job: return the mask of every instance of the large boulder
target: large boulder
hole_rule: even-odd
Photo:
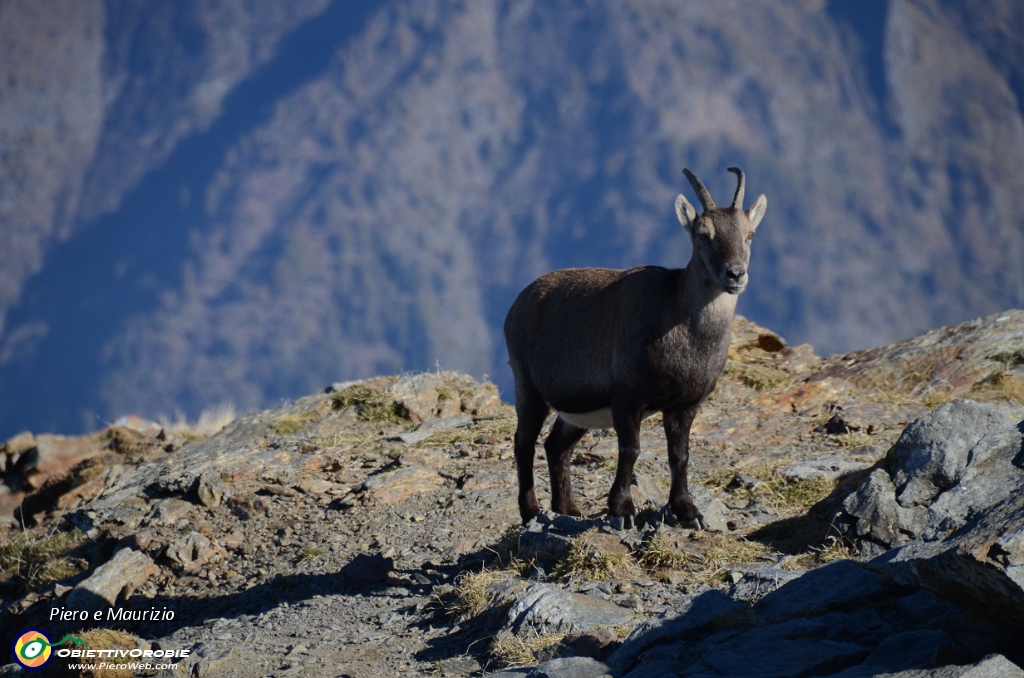
[[[1023,421],[1017,428],[991,433],[975,446],[957,485],[942,495],[930,506],[923,537],[876,559],[876,563],[886,567],[898,582],[919,584],[961,607],[1000,623],[1024,630],[1024,425]]]
[[[835,527],[856,543],[864,557],[875,557],[891,548],[903,545],[919,537],[946,530],[969,513],[975,513],[1013,491],[1015,481],[1008,477],[981,471],[981,458],[992,454],[983,450],[982,440],[988,433],[1013,432],[1015,424],[1024,417],[1024,407],[1008,404],[985,404],[957,399],[908,425],[886,458],[872,469],[863,483],[844,497],[830,498],[814,509],[819,512],[829,512]]]
[[[984,436],[991,431],[1011,427],[1024,417],[1024,411],[1014,408],[993,406],[956,398],[932,413],[913,422],[903,431],[894,448],[890,474],[896,489],[896,498],[903,507],[927,506],[938,494],[954,485],[966,464],[969,451]]]

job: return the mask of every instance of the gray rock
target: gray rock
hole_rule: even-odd
[[[729,591],[729,596],[735,600],[752,604],[781,587],[784,584],[803,575],[803,571],[786,570],[776,566],[772,566],[751,571],[743,574],[739,581],[732,585]]]
[[[943,650],[952,648],[952,643],[944,633],[934,630],[914,630],[890,636],[881,642],[864,661],[863,666],[868,667],[874,666],[878,669],[892,671],[905,670],[935,666],[941,658],[940,654]]]
[[[532,678],[597,678],[608,675],[609,670],[607,665],[591,658],[585,657],[568,657],[555,659],[544,662],[535,667],[532,673],[528,674]]]
[[[950,603],[937,597],[929,591],[923,589],[913,594],[899,598],[895,602],[896,609],[903,617],[911,621],[920,628],[941,628],[943,621],[952,607]]]
[[[67,607],[74,609],[93,609],[99,606],[101,600],[113,607],[120,599],[125,598],[159,571],[159,567],[144,553],[126,548],[117,552],[110,561],[96,569],[93,574],[79,584],[68,594]]]
[[[804,619],[798,618],[782,623],[769,625],[738,632],[734,630],[724,631],[709,637],[693,648],[686,651],[689,656],[700,655],[700,664],[724,676],[776,676],[827,675],[859,662],[870,653],[870,649],[858,643],[831,640],[827,638],[828,626],[819,619]]]
[[[940,496],[929,511],[929,534],[934,541],[917,540],[874,559],[874,564],[887,570],[897,582],[921,585],[941,597],[981,617],[1024,630],[1024,427],[1023,423],[1015,429],[991,433],[976,445],[957,485]]]
[[[840,520],[846,527],[846,534],[857,541],[861,551],[869,556],[878,554],[872,552],[872,545],[877,544],[884,549],[909,541],[923,530],[925,508],[905,508],[898,503],[895,497],[895,488],[888,473],[879,467],[873,471],[861,486],[844,500],[842,507],[845,514]]]
[[[812,609],[827,609],[876,596],[882,591],[881,577],[849,560],[838,560],[811,571],[785,584],[759,601],[753,609],[763,620],[776,621],[791,618]]]
[[[394,436],[388,439],[404,442],[408,444],[414,444],[422,441],[434,434],[441,431],[468,426],[473,423],[472,417],[468,415],[457,415],[455,416],[428,420],[419,425],[415,430]]]
[[[708,529],[723,532],[728,529],[725,514],[728,510],[721,502],[714,498],[706,488],[694,482],[689,482],[689,491],[693,502],[704,517],[705,523]],[[668,509],[667,504],[668,499],[667,492],[645,474],[634,473],[631,485],[631,494],[637,508],[641,509],[645,507],[665,510],[665,517],[671,520],[667,513]]]
[[[974,664],[961,666],[955,665],[932,669],[916,669],[901,671],[894,673],[889,672],[879,673],[879,667],[864,666],[852,668],[835,675],[834,678],[990,678],[1024,678],[1024,670],[1001,655],[991,655]]]
[[[622,678],[673,678],[678,675],[674,670],[680,667],[680,662],[668,660],[657,660],[642,665],[629,672]]]
[[[704,517],[705,524],[708,529],[723,532],[728,530],[725,515],[728,509],[721,502],[714,498],[706,488],[695,483],[689,483],[689,489],[692,500]]]
[[[633,621],[633,614],[619,606],[591,596],[568,592],[550,584],[537,583],[529,586],[522,595],[509,609],[506,623],[500,633],[509,633],[520,636],[547,635],[554,633],[582,632],[599,627],[608,627],[626,624]]]
[[[775,470],[776,474],[790,481],[805,480],[823,478],[837,478],[850,473],[870,467],[881,454],[881,450],[872,446],[860,446],[852,454],[823,457],[819,457],[781,468]]]
[[[479,663],[473,657],[462,657],[439,662],[439,674],[445,678],[461,678],[481,672],[482,668]]]
[[[994,430],[1010,428],[1024,416],[1024,410],[1008,409],[956,398],[930,414],[915,421],[906,428],[895,445],[891,476],[897,491],[896,497],[902,506],[926,506],[939,492],[952,486],[966,465],[968,452],[983,436]]]
[[[710,590],[698,595],[686,597],[678,607],[659,618],[649,620],[638,626],[615,652],[608,658],[608,665],[617,671],[622,671],[631,666],[641,654],[658,645],[675,643],[690,634],[706,627],[724,615],[746,609],[747,605],[733,600],[719,590]]]
[[[219,506],[227,491],[227,488],[219,473],[213,470],[209,470],[202,473],[197,480],[196,490],[199,501],[205,506],[209,508]]]
[[[667,501],[667,491],[656,483],[650,476],[642,473],[634,473],[631,481],[630,492],[637,510],[641,510],[646,507],[649,508],[659,509],[665,505]]]
[[[385,558],[379,555],[358,554],[347,564],[340,571],[342,582],[347,586],[362,587],[382,584],[387,581],[389,575],[394,569],[394,564],[392,558]]]
[[[488,678],[599,678],[610,675],[607,665],[587,657],[569,657],[554,659],[540,663],[536,666],[505,670],[500,672],[487,674]]]
[[[598,520],[591,520],[558,514],[542,509],[533,519],[526,524],[521,532],[518,557],[524,560],[534,560],[542,564],[554,563],[567,555],[570,542],[588,530],[601,528],[605,522]]]
[[[177,539],[167,547],[165,554],[169,559],[178,565],[186,572],[191,572],[206,564],[219,562],[228,554],[221,548],[212,542],[208,537],[201,533],[193,531]]]
[[[970,518],[1024,492],[1024,422],[1016,428],[996,431],[984,437],[970,450],[967,463],[954,488],[940,495],[930,507],[923,537],[928,540],[939,538],[964,526]]]
[[[155,524],[173,526],[177,521],[189,516],[195,504],[177,498],[168,498],[157,501],[151,515],[151,521]]]

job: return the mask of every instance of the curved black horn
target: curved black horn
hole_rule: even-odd
[[[683,173],[689,181],[694,191],[697,195],[703,207],[705,213],[713,209],[717,208],[707,189],[695,174],[688,169],[684,168]]]
[[[742,170],[737,167],[731,167],[727,170],[737,175],[738,179],[738,184],[732,205],[732,208],[742,209],[745,189],[745,176]]]

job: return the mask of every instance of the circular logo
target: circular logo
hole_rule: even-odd
[[[48,637],[38,629],[29,629],[21,634],[14,643],[14,653],[16,661],[25,668],[32,669],[40,668],[50,659],[52,651]]]

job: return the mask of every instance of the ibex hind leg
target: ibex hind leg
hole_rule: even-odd
[[[581,517],[582,513],[573,501],[570,470],[571,457],[575,446],[585,433],[587,429],[575,426],[559,416],[554,423],[550,434],[544,444],[549,467],[552,495],[552,510],[559,514]]]
[[[533,518],[540,510],[535,494],[533,469],[536,443],[549,410],[543,399],[535,389],[521,385],[517,378],[516,391],[516,409],[518,421],[514,439],[514,451],[516,462],[519,487],[518,503],[522,520],[524,524]]]

